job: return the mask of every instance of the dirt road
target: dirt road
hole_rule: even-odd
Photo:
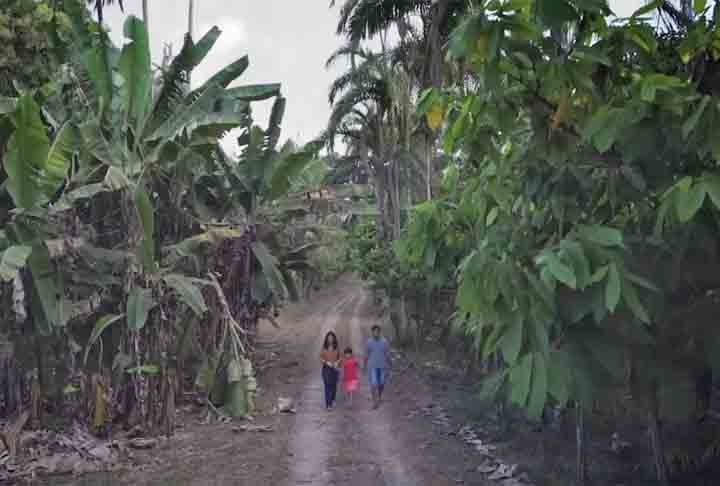
[[[394,432],[397,425],[389,407],[398,397],[389,386],[387,403],[378,410],[371,410],[368,389],[365,384],[351,405],[341,393],[337,409],[328,411],[322,407],[323,393],[316,364],[307,377],[290,441],[291,464],[287,485],[369,485],[418,486],[424,484],[416,475],[411,464],[406,464],[407,446]],[[367,319],[368,299],[364,292],[356,292],[348,298],[343,299],[336,308],[325,316],[318,330],[315,348],[319,351],[324,333],[333,329],[338,335],[342,347],[349,345],[358,352],[363,349],[363,343],[367,338],[369,325],[375,321]],[[308,352],[311,360],[317,362],[316,353]]]
[[[260,413],[254,423],[272,427],[272,433],[234,432],[232,424],[202,425],[190,422],[176,437],[150,455],[137,457],[138,466],[121,476],[66,483],[99,486],[134,484],[139,485],[184,485],[351,486],[398,486],[487,485],[475,470],[480,459],[456,437],[414,412],[433,403],[433,393],[404,361],[398,359],[391,374],[383,406],[372,411],[366,377],[362,374],[360,391],[350,405],[340,393],[337,409],[325,411],[320,373],[319,353],[323,336],[330,329],[337,333],[342,347],[349,344],[360,355],[372,325],[378,322],[378,312],[360,283],[350,278],[345,278],[332,288],[318,293],[310,302],[290,307],[283,314],[280,330],[262,327],[259,354],[268,358],[259,379],[261,388]],[[290,415],[269,412],[280,396],[294,397],[298,413]]]

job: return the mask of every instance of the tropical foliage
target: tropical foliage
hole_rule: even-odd
[[[285,103],[279,84],[233,85],[250,65],[246,56],[223,68],[198,87],[189,86],[190,73],[203,61],[221,34],[216,26],[196,41],[187,35],[180,53],[159,71],[152,67],[146,26],[133,15],[125,20],[123,46],[116,48],[80,2],[65,1],[54,14],[59,19],[73,18],[70,53],[44,89],[17,81],[10,96],[0,99],[0,142],[8,209],[2,220],[2,298],[13,305],[4,306],[2,333],[13,351],[3,362],[5,376],[13,377],[3,389],[3,413],[8,414],[24,409],[22,397],[29,386],[41,392],[32,394],[32,420],[42,421],[45,404],[59,404],[65,417],[82,420],[100,434],[113,423],[140,427],[150,433],[173,433],[176,392],[192,385],[232,415],[248,414],[254,392],[251,351],[259,318],[272,318],[272,307],[296,295],[295,280],[305,261],[305,250],[284,247],[264,221],[263,209],[286,193],[299,172],[315,158],[315,146],[277,149]],[[268,128],[262,129],[252,122],[252,102],[275,99]],[[241,129],[239,158],[229,157],[220,141],[232,129]],[[36,370],[29,383],[25,370]]]
[[[424,122],[413,118],[413,128],[439,128],[442,178],[428,201],[416,203],[393,248],[372,279],[390,278],[386,288],[399,288],[413,269],[422,278],[417,287],[457,289],[453,325],[483,360],[499,355],[505,365],[485,383],[487,392],[498,393],[539,418],[546,406],[575,406],[581,431],[584,413],[616,387],[629,386],[635,401],[646,411],[657,478],[667,480],[670,469],[663,445],[661,421],[703,416],[704,406],[696,410],[696,400],[709,393],[707,375],[720,370],[717,360],[720,336],[711,318],[716,289],[718,190],[716,123],[719,7],[710,2],[651,2],[627,19],[615,19],[606,1],[531,0],[462,2],[469,7],[447,37],[447,58],[464,73],[422,91],[414,98]],[[362,2],[348,2],[341,15],[353,40],[408,18],[390,1],[360,22]],[[368,86],[365,65],[356,63],[349,74],[364,79],[352,84],[358,90]],[[392,163],[401,159],[370,146],[367,153]],[[366,139],[379,140],[374,127],[355,122]],[[388,96],[372,100],[382,115]],[[406,9],[426,7],[423,2],[402,2]],[[374,262],[381,253],[364,251],[367,262]],[[377,81],[366,91],[379,94]],[[373,174],[376,188],[383,183]],[[586,476],[581,460],[579,476]]]

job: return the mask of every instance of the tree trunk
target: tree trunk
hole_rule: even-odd
[[[426,55],[429,60],[426,66],[426,85],[439,88],[442,82],[441,75],[443,42],[441,40],[441,28],[447,16],[450,0],[438,0],[435,6],[426,46]]]
[[[192,40],[194,33],[194,20],[195,12],[194,4],[195,6],[194,0],[189,0],[188,9],[188,29],[187,34]],[[189,70],[187,73],[187,86],[190,90],[191,82],[191,74]]]
[[[378,241],[382,243],[386,242],[390,236],[388,231],[387,218],[387,186],[388,182],[386,169],[382,165],[376,169],[374,179],[374,185],[376,200],[376,204],[378,212],[377,221],[377,233]]]
[[[648,427],[657,481],[662,485],[667,485],[669,479],[668,470],[665,458],[665,453],[659,416],[658,383],[656,381],[651,385],[648,397]]]
[[[149,32],[149,21],[148,4],[148,0],[142,0],[142,9],[143,21],[145,25],[146,30]]]
[[[434,170],[433,165],[433,159],[432,155],[433,149],[434,144],[432,135],[428,132],[426,135],[425,140],[426,148],[425,146],[426,168],[426,197],[429,202],[432,198],[432,183]]]
[[[585,406],[581,403],[575,402],[576,418],[576,479],[578,485],[584,485],[588,477],[587,464],[587,433],[585,419]]]

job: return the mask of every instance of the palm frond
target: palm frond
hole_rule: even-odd
[[[411,14],[417,14],[431,6],[432,0],[356,0],[346,2],[341,13],[339,28],[339,33],[345,33],[352,39],[368,39],[381,32],[386,30],[395,23]]]

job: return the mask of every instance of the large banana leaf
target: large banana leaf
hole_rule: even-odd
[[[310,148],[288,155],[277,162],[274,167],[266,184],[267,189],[264,195],[265,201],[272,201],[287,194],[292,184],[293,179],[299,175],[308,165],[314,161],[317,154],[314,146]]]
[[[184,106],[175,112],[146,139],[149,141],[163,139],[172,139],[189,128],[191,129],[211,111],[216,100],[222,95],[223,91],[219,86],[211,86],[202,93],[194,102],[189,105]]]
[[[31,247],[23,245],[16,245],[8,248],[4,251],[0,260],[0,278],[4,281],[12,281],[18,274],[19,270],[24,267],[32,251]]]
[[[219,37],[220,31],[216,26],[209,31],[195,44],[190,37],[186,35],[183,46],[179,54],[173,60],[163,74],[162,86],[153,106],[152,115],[144,131],[146,137],[154,132],[173,115],[177,109],[184,101],[188,85],[189,75],[194,68],[198,66],[207,55]]]
[[[223,68],[203,84],[195,93],[200,93],[212,85],[216,85],[225,88],[236,79],[242,75],[249,65],[249,60],[247,56],[243,56],[243,57]]]
[[[285,284],[283,276],[279,269],[279,265],[277,260],[270,252],[266,246],[261,242],[257,241],[252,243],[252,249],[254,254],[261,266],[263,275],[264,275],[270,288],[278,299],[284,299],[289,292]]]
[[[65,290],[62,279],[62,275],[54,265],[51,259],[48,248],[42,243],[34,245],[28,261],[33,280],[34,293],[37,297],[37,306],[34,302],[35,311],[33,317],[36,321],[36,325],[42,322],[52,327],[63,327],[68,322],[69,308],[65,298]]]
[[[246,101],[260,101],[269,99],[280,95],[281,84],[259,84],[257,85],[250,85],[231,88],[225,90],[226,95],[228,98]]]
[[[147,30],[143,22],[138,18],[132,15],[127,18],[124,27],[124,34],[131,41],[123,47],[119,62],[119,70],[124,80],[121,92],[125,114],[125,123],[134,127],[136,133],[140,133],[148,111],[151,93],[152,81],[151,60]]]
[[[201,291],[197,285],[198,281],[180,274],[170,274],[163,277],[164,283],[175,291],[181,301],[191,308],[197,316],[202,316],[208,309]]]
[[[4,167],[8,175],[7,188],[17,207],[27,209],[44,203],[53,197],[65,180],[72,156],[77,144],[76,130],[68,123],[61,127],[51,145],[40,116],[40,109],[30,95],[26,94],[19,99],[13,118],[15,130],[9,141]]]

